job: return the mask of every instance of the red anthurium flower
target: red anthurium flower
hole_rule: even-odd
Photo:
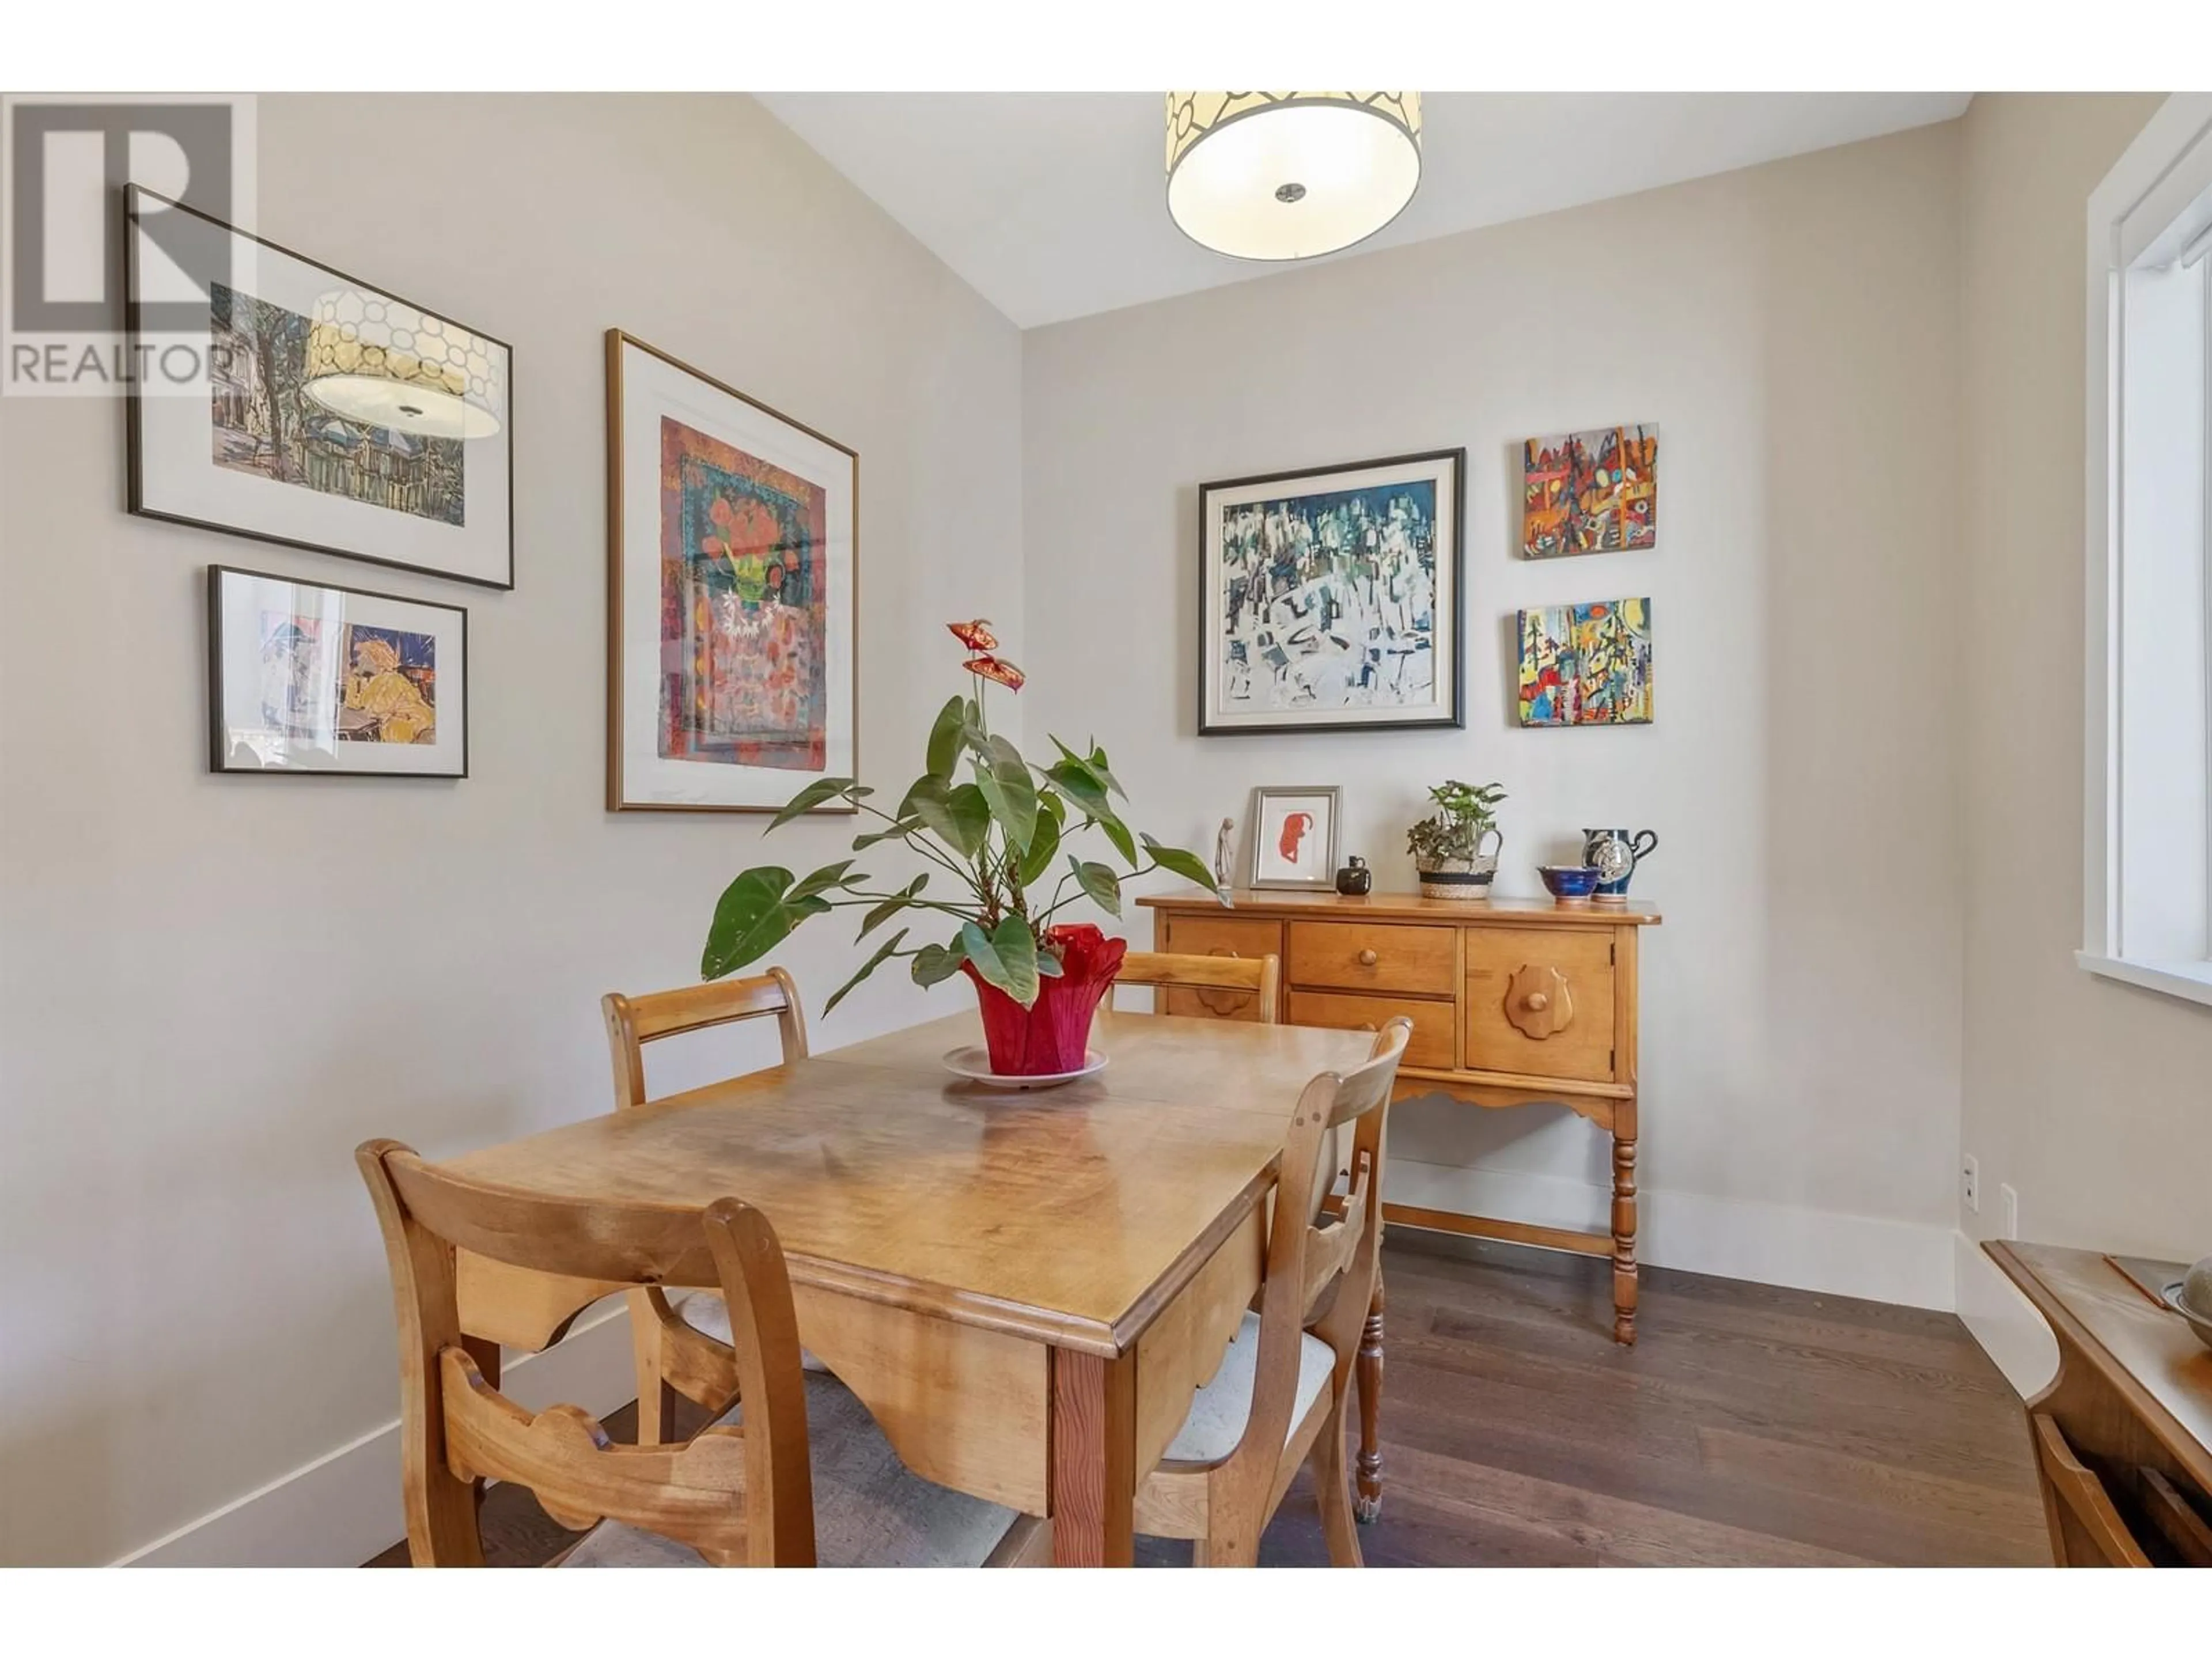
[[[947,628],[963,645],[972,653],[987,653],[997,650],[999,642],[991,630],[988,619],[978,618],[972,621],[949,623]]]
[[[1003,685],[1012,691],[1019,691],[1025,681],[1025,675],[1015,665],[987,653],[969,659],[963,665],[967,672],[986,678]]]

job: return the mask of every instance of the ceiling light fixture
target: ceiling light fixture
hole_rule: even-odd
[[[468,331],[383,295],[347,289],[325,295],[316,302],[307,339],[304,390],[319,405],[349,421],[428,437],[480,440],[501,430],[504,382],[489,347]]]
[[[1166,96],[1168,207],[1177,227],[1203,246],[1255,261],[1314,258],[1358,243],[1389,224],[1410,201],[1419,182],[1421,111],[1419,92],[1170,92]]]

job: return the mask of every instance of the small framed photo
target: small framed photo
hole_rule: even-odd
[[[1338,853],[1340,792],[1338,786],[1256,787],[1252,817],[1254,826],[1249,885],[1255,889],[1326,890],[1332,887]]]
[[[462,608],[218,566],[209,570],[210,769],[213,772],[459,778],[467,776],[467,617]]]

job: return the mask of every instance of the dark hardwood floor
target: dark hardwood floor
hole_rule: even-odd
[[[1609,1265],[1599,1260],[1400,1231],[1384,1253],[1389,1301],[1382,1516],[1360,1534],[1370,1565],[2049,1565],[2046,1537],[2018,1400],[1960,1323],[1948,1315],[1645,1267],[1636,1348],[1610,1342]],[[570,1539],[518,1487],[488,1493],[483,1529],[494,1565],[542,1563]],[[1323,1565],[1326,1559],[1310,1492],[1301,1476],[1264,1541],[1264,1565]],[[1140,1540],[1139,1565],[1180,1565],[1187,1545]],[[632,1431],[628,1408],[609,1420],[618,1438]],[[404,1545],[368,1565],[404,1565]]]

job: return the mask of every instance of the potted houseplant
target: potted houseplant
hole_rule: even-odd
[[[1438,811],[1412,826],[1408,833],[1408,850],[1414,855],[1422,896],[1456,899],[1487,899],[1503,839],[1496,825],[1493,808],[1506,797],[1504,789],[1495,783],[1477,787],[1456,781],[1449,781],[1429,790],[1429,798]]]
[[[1117,973],[1126,945],[1091,924],[1055,923],[1058,912],[1084,896],[1118,917],[1122,882],[1162,869],[1214,891],[1213,875],[1195,854],[1130,831],[1114,801],[1127,799],[1099,746],[1081,753],[1056,738],[1051,764],[1033,763],[987,723],[986,683],[1018,693],[1024,676],[1000,657],[987,621],[948,624],[967,652],[973,695],[952,696],[938,714],[927,742],[925,767],[890,812],[872,804],[872,790],[851,778],[825,777],[805,785],[769,822],[770,831],[835,799],[883,822],[852,842],[855,854],[887,842],[902,842],[928,867],[901,884],[879,884],[848,858],[797,878],[783,867],[758,866],[739,872],[720,897],[702,956],[702,979],[717,979],[763,957],[806,919],[841,908],[864,907],[856,943],[900,915],[951,929],[949,937],[908,945],[912,926],[893,931],[824,1004],[824,1014],[886,961],[908,959],[912,980],[924,988],[964,973],[976,988],[994,1073],[1043,1077],[1081,1069],[1093,1014]],[[1095,830],[1127,869],[1073,851],[1077,837]]]

